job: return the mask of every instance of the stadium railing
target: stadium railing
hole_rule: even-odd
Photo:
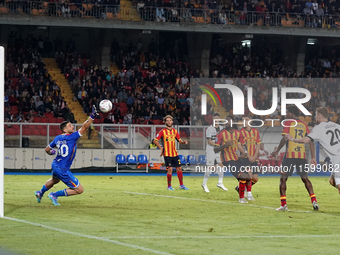
[[[46,16],[78,18],[96,18],[101,19],[134,21],[167,22],[192,23],[198,23],[224,25],[231,25],[270,26],[324,28],[337,28],[340,24],[340,15],[325,15],[321,16],[311,15],[307,15],[303,13],[258,12],[229,11],[214,9],[162,7],[164,8],[147,7],[139,8],[135,6],[128,7],[123,5],[117,6],[101,4],[103,5],[69,3],[67,9],[63,8],[63,4],[54,2],[28,1],[11,1],[9,2],[5,1],[0,8],[0,14],[16,14],[38,16]]]

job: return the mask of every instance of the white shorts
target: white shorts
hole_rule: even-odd
[[[211,166],[216,165],[215,163],[215,159],[217,163],[221,163],[220,154],[221,153],[206,153],[206,164],[207,166]]]

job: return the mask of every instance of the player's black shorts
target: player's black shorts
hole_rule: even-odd
[[[250,166],[249,167],[252,172],[252,174],[259,174],[260,172],[260,168],[257,161],[251,163],[248,158],[244,158],[240,159],[244,166],[246,167]]]
[[[174,157],[164,156],[165,166],[168,167],[180,167],[181,165],[179,157],[177,156]]]
[[[307,164],[307,160],[306,159],[290,158],[283,158],[281,165],[282,169],[281,170],[281,175],[290,176],[293,174],[294,170],[295,169],[296,169],[296,173],[301,176],[306,175],[308,172],[308,167],[305,168],[305,164]]]
[[[223,171],[232,173],[233,176],[238,179],[240,174],[245,172],[244,165],[240,160],[239,158],[237,161],[229,160],[231,161],[225,161],[222,163],[224,167]]]

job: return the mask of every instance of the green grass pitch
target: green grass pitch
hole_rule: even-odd
[[[225,177],[224,184],[230,190],[226,192],[216,188],[217,178],[211,178],[208,183],[211,193],[204,193],[201,187],[202,178],[184,177],[184,182],[190,191],[178,190],[178,178],[173,175],[173,186],[175,191],[166,191],[166,176],[78,176],[86,191],[81,195],[59,198],[60,207],[52,205],[46,194],[39,205],[36,201],[34,191],[39,189],[50,176],[5,175],[5,216],[9,218],[0,219],[0,247],[21,254],[143,254],[296,254],[333,254],[339,252],[340,196],[335,188],[329,186],[327,177],[310,177],[321,211],[314,212],[307,192],[298,176],[288,179],[287,201],[290,212],[278,212],[274,209],[280,206],[278,177],[261,177],[258,183],[252,188],[256,201],[243,205],[238,203],[238,197],[234,187],[238,184],[233,177]],[[61,183],[54,187],[53,191],[64,189],[65,185]]]

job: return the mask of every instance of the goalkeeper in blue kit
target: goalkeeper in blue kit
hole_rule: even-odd
[[[39,204],[45,192],[52,188],[53,186],[61,181],[68,186],[68,188],[55,192],[51,192],[48,196],[54,205],[61,205],[57,202],[58,197],[67,196],[77,195],[83,193],[84,189],[77,178],[74,177],[70,170],[70,168],[75,157],[77,148],[77,141],[85,132],[90,126],[97,115],[98,115],[95,106],[93,106],[91,114],[87,121],[84,122],[82,126],[78,131],[74,132],[74,127],[69,121],[65,121],[60,124],[60,128],[63,134],[56,136],[54,140],[45,148],[45,152],[50,155],[56,154],[55,148],[57,148],[57,155],[52,163],[52,178],[45,183],[40,191],[35,191],[35,195]]]

